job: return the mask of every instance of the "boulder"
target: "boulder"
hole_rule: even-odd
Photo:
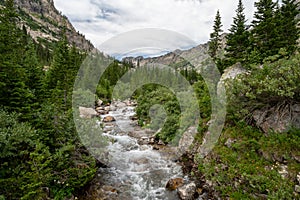
[[[124,102],[126,105],[127,106],[131,106],[131,102],[132,101],[128,100]]]
[[[110,111],[100,110],[97,112],[101,115],[107,115],[109,112]]]
[[[194,196],[196,192],[196,184],[193,182],[192,182],[188,184],[178,188],[178,192],[177,192],[179,196],[180,199],[183,200],[193,200],[194,198]]]
[[[99,99],[98,99],[96,103],[98,105],[96,106],[101,106],[103,103],[103,101]]]
[[[109,109],[111,110],[109,111],[116,111],[117,109],[115,106],[111,105]]]
[[[170,190],[173,191],[171,190],[176,190],[176,189],[184,184],[184,180],[181,178],[173,178],[175,179],[171,179],[167,182],[166,187],[166,189]]]
[[[94,108],[79,107],[79,109],[80,117],[83,118],[90,119],[94,117],[98,116],[98,114],[94,109]]]
[[[138,117],[136,116],[130,116],[130,120],[134,121],[138,120]]]
[[[197,128],[195,127],[191,127],[187,129],[188,130],[184,132],[179,142],[178,148],[179,152],[184,153],[189,150],[189,148],[192,144],[194,140],[194,136],[195,136],[197,132]]]
[[[119,108],[123,108],[127,106],[126,103],[122,102],[116,102],[115,106]]]
[[[252,115],[254,120],[255,121],[257,126],[261,128],[265,133],[269,133],[271,131],[280,132],[286,132],[292,127],[300,128],[300,104],[288,104],[283,103],[272,107],[266,107],[259,110],[255,110]]]
[[[138,139],[138,144],[141,145],[145,145],[149,144],[149,138],[147,137],[140,137],[142,138]]]
[[[103,122],[108,123],[106,122],[111,122],[116,121],[114,117],[110,116],[107,116],[103,118]]]
[[[104,108],[100,106],[101,107],[96,107],[96,111],[100,111],[105,109]]]
[[[110,106],[107,106],[105,107],[104,108],[105,111],[110,111]]]

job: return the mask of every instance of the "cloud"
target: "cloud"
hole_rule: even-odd
[[[54,0],[56,7],[69,18],[77,30],[85,34],[88,39],[92,41],[95,46],[99,47],[102,43],[119,34],[137,29],[150,28],[165,29],[177,32],[186,36],[198,44],[207,42],[209,39],[209,35],[212,30],[213,23],[216,12],[219,8],[221,14],[223,26],[223,30],[227,31],[230,27],[237,5],[238,0],[227,0],[223,1],[217,0],[153,0],[149,1],[141,0],[70,0]],[[254,0],[244,0],[245,12],[249,22],[251,22],[254,11]],[[184,45],[177,42],[178,48],[183,48]]]
[[[99,46],[99,48],[108,54],[114,56],[118,58],[141,55],[144,56],[155,56],[164,53],[172,51],[181,47],[186,49],[197,45],[194,41],[183,35],[173,31],[161,29],[149,28],[144,29],[140,29],[127,32],[116,36],[106,41]]]

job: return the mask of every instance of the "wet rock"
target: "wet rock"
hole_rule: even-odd
[[[102,187],[103,192],[108,193],[117,193],[117,191],[114,187],[105,185],[103,186]]]
[[[79,107],[79,109],[80,117],[83,118],[90,119],[94,117],[98,116],[98,114],[93,108]]]
[[[110,111],[110,106],[107,106],[105,107],[104,108],[105,111]]]
[[[131,120],[136,121],[134,120],[138,120],[138,117],[136,116],[131,116],[130,119]]]
[[[103,132],[106,133],[111,131],[115,128],[112,126],[106,126],[103,128]]]
[[[147,137],[142,137],[138,140],[138,144],[141,145],[145,145],[149,144],[149,138]]]
[[[97,112],[101,115],[107,115],[109,112],[110,111],[100,110]]]
[[[299,172],[296,177],[298,183],[300,186],[300,172]]]
[[[141,151],[145,151],[150,149],[149,146],[145,145],[141,145],[140,148]]]
[[[160,145],[167,145],[161,140],[159,140],[157,144]]]
[[[155,144],[156,140],[157,139],[153,136],[149,138],[149,144]]]
[[[155,146],[153,146],[153,150],[160,150],[159,147]]]
[[[123,108],[126,107],[126,103],[122,102],[117,102],[116,101],[115,106],[119,108]]]
[[[102,106],[103,102],[102,100],[98,99],[96,103],[98,107],[99,106]]]
[[[131,102],[131,106],[137,106],[137,102],[133,101]]]
[[[194,196],[196,192],[196,184],[193,182],[192,182],[188,184],[178,188],[178,194],[181,200],[193,200],[194,198]]]
[[[104,110],[104,108],[100,106],[101,107],[96,107],[96,109],[94,110],[99,111]]]
[[[103,122],[111,122],[116,121],[114,117],[110,116],[107,116],[103,118]]]
[[[131,106],[131,101],[130,100],[126,100],[122,102],[126,104],[126,106]]]
[[[144,164],[150,163],[148,162],[150,161],[146,158],[141,158],[136,160],[133,162],[139,165]]]
[[[102,162],[97,159],[96,160],[96,166],[99,168],[107,168],[108,166]]]
[[[176,190],[177,188],[182,186],[184,184],[184,180],[181,178],[173,178],[175,179],[171,179],[167,182],[166,187],[166,189],[170,190],[173,191],[171,190]]]
[[[116,111],[117,109],[115,106],[111,105],[110,107],[110,111]]]

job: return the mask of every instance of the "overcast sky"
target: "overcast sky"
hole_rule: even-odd
[[[56,8],[66,15],[77,30],[85,35],[96,47],[100,48],[102,43],[113,37],[128,31],[144,28],[154,28],[171,30],[184,35],[198,44],[204,43],[209,40],[209,35],[212,30],[213,23],[217,10],[220,10],[223,26],[223,30],[227,32],[232,22],[232,18],[235,14],[238,0],[54,0]],[[254,11],[254,4],[255,0],[244,0],[245,12],[249,23],[251,22]],[[176,48],[186,48],[179,41]]]

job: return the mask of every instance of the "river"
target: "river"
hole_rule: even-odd
[[[165,187],[169,179],[176,178],[188,179],[183,174],[181,166],[174,162],[175,156],[174,148],[163,146],[156,148],[151,145],[141,142],[141,140],[147,140],[153,135],[153,131],[144,130],[137,126],[136,121],[131,120],[131,117],[135,115],[134,111],[135,107],[122,104],[124,106],[119,106],[115,103],[112,107],[116,107],[106,115],[101,116],[102,119],[107,116],[111,116],[115,118],[117,122],[104,123],[104,134],[111,139],[107,148],[109,155],[109,159],[108,168],[99,168],[97,177],[93,182],[93,186],[90,190],[91,197],[88,199],[126,200],[152,200],[157,199],[168,200],[174,200],[179,199],[176,191],[168,191]]]

